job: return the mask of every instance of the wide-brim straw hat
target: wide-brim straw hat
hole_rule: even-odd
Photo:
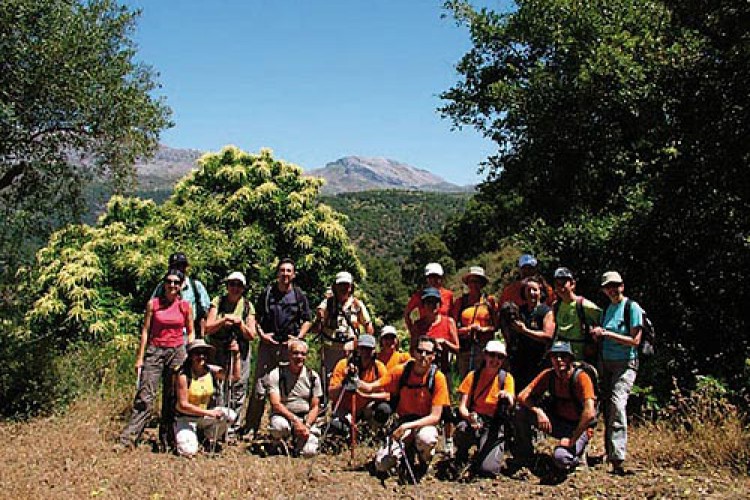
[[[483,268],[479,266],[471,266],[466,274],[463,275],[462,279],[463,283],[468,284],[469,278],[472,277],[476,277],[481,278],[484,284],[487,284],[489,281],[487,277]]]

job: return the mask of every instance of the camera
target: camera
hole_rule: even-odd
[[[337,342],[344,343],[348,342],[350,339],[349,329],[347,325],[340,325],[334,333],[334,337]]]

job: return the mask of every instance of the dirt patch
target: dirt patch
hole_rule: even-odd
[[[620,477],[609,474],[603,463],[574,474],[560,485],[545,485],[533,474],[524,479],[504,476],[495,480],[479,480],[468,484],[440,481],[431,473],[417,487],[401,485],[393,477],[382,483],[363,469],[373,452],[370,448],[357,449],[352,464],[348,452],[338,456],[321,455],[314,463],[311,475],[309,461],[278,456],[264,458],[248,453],[247,444],[227,447],[220,457],[199,456],[191,460],[153,452],[147,444],[129,452],[117,454],[111,449],[123,422],[110,416],[117,411],[105,403],[80,403],[64,416],[41,419],[28,424],[7,424],[0,426],[0,438],[4,444],[5,458],[0,466],[0,490],[2,498],[62,498],[246,498],[251,495],[263,498],[365,498],[380,497],[419,498],[481,498],[493,496],[522,497],[599,498],[747,498],[750,485],[748,477],[721,470],[710,471],[687,464],[678,469],[649,465],[649,457],[638,456],[638,442],[651,437],[635,428],[631,439],[633,454],[628,464],[634,475]],[[601,436],[597,434],[591,456],[600,455]]]

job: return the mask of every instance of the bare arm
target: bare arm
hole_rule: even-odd
[[[588,428],[596,416],[596,412],[594,399],[586,399],[584,402],[583,409],[577,426],[574,432],[570,437],[570,441],[566,445],[561,439],[561,446],[572,446],[584,432],[586,432]]]
[[[202,416],[216,418],[223,418],[223,412],[218,409],[204,409],[189,402],[188,397],[187,375],[181,373],[177,378],[177,388],[176,386],[177,400],[176,407],[179,412],[187,415]]]
[[[206,336],[212,335],[220,330],[225,324],[225,318],[218,318],[218,312],[216,307],[212,306],[209,310],[204,331]]]
[[[194,322],[194,318],[192,308],[189,303],[186,302],[188,313],[187,325],[186,326],[188,343],[195,341]],[[202,319],[202,323],[206,322]]]
[[[518,320],[513,324],[513,328],[518,332],[537,342],[543,343],[547,343],[553,338],[555,325],[554,322],[553,312],[549,311],[544,317],[543,328],[540,330],[534,330],[527,327],[522,321]]]
[[[304,339],[308,332],[312,326],[313,323],[310,321],[306,321],[301,325],[298,337],[300,339]]]
[[[447,346],[449,350],[457,354],[459,350],[459,340],[455,320],[454,322],[453,318],[448,317],[446,318],[449,322],[449,330],[450,340],[443,340],[443,344]]]
[[[596,327],[591,330],[592,333],[597,340],[607,338],[622,345],[636,347],[640,344],[642,333],[642,326],[636,326],[631,328],[630,335],[625,335],[615,332],[606,330],[602,327]]]
[[[248,314],[248,315],[244,323],[241,324],[241,328],[242,332],[244,338],[250,341],[254,340],[255,336],[255,332],[257,331],[255,316],[254,314]]]

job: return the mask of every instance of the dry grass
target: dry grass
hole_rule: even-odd
[[[373,453],[370,449],[358,449],[353,467],[348,464],[349,454],[318,457],[312,475],[308,478],[309,461],[279,457],[262,458],[247,453],[245,445],[229,446],[221,457],[200,456],[191,460],[155,453],[146,445],[127,453],[117,454],[112,451],[112,445],[123,424],[118,414],[122,407],[121,401],[92,399],[78,402],[66,415],[36,420],[28,424],[0,424],[0,438],[4,444],[6,458],[0,466],[0,498],[151,498],[246,498],[252,495],[263,498],[344,498],[393,497],[429,498],[479,498],[492,496],[527,497],[533,496],[571,498],[659,498],[690,497],[738,498],[746,496],[750,486],[747,476],[733,476],[727,469],[675,468],[664,467],[670,454],[661,454],[658,460],[652,458],[659,446],[652,445],[654,432],[639,428],[634,432],[631,446],[635,451],[629,465],[635,472],[634,476],[618,477],[607,474],[604,464],[576,473],[563,483],[555,486],[541,485],[538,477],[521,480],[504,477],[467,484],[442,482],[430,476],[418,487],[398,485],[392,478],[383,485],[360,468]],[[601,437],[597,436],[592,454],[601,453]],[[680,458],[669,462],[678,467]]]
[[[639,436],[638,441],[642,443],[640,454],[654,466],[665,466],[679,468],[689,467],[710,470],[718,467],[747,475],[750,471],[750,431],[745,423],[747,419],[736,407],[727,401],[721,388],[709,379],[707,383],[700,384],[694,392],[687,394],[677,388],[673,393],[673,403],[658,422],[642,426],[636,430]]]

